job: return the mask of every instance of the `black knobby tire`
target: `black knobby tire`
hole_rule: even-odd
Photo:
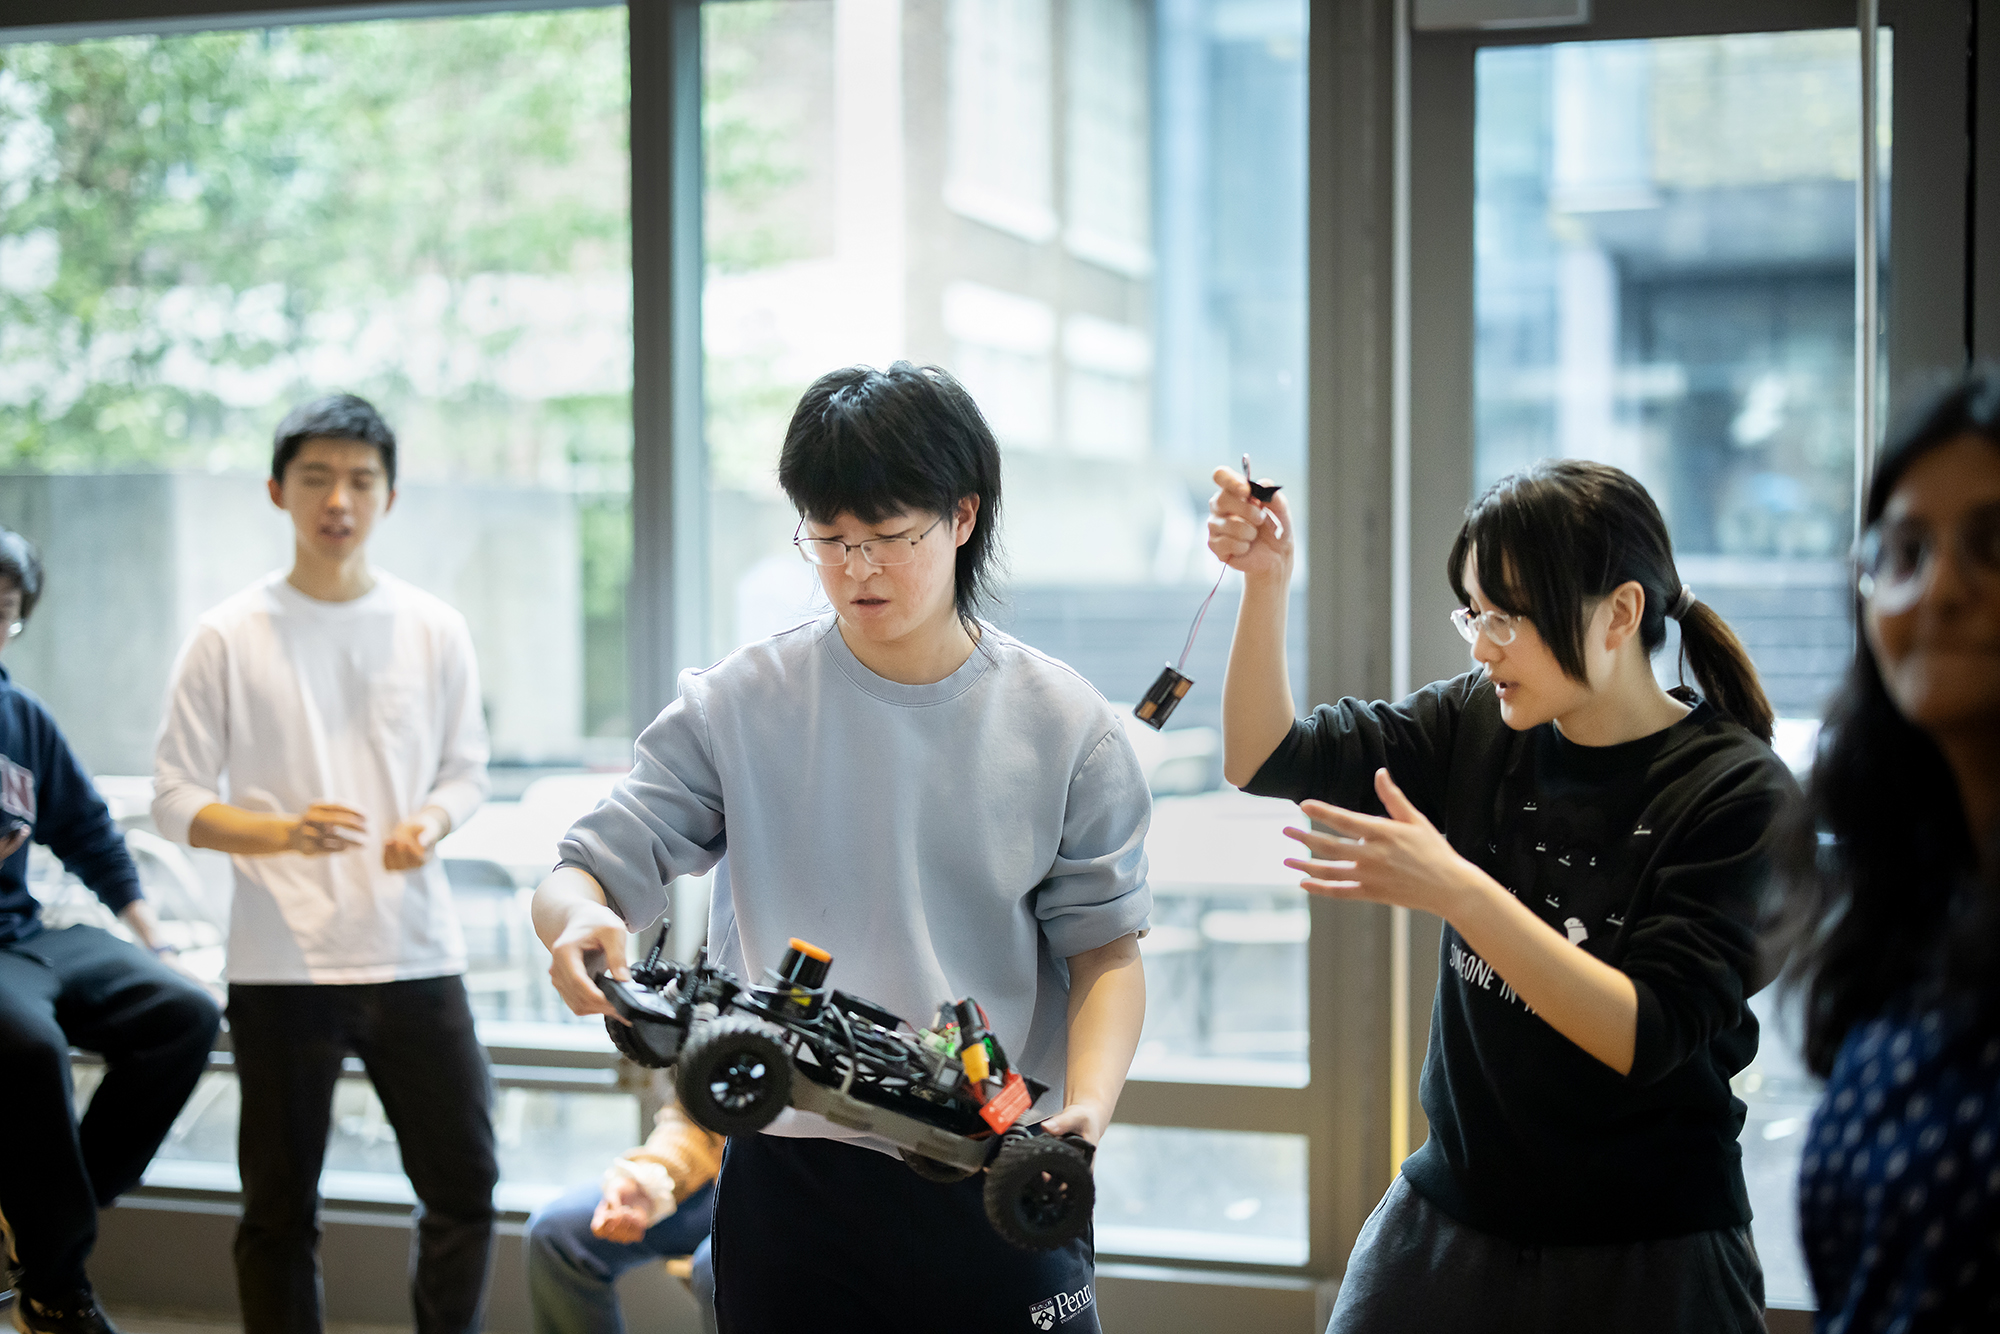
[[[972,1170],[955,1166],[905,1148],[899,1151],[904,1161],[916,1175],[929,1182],[948,1185],[962,1181],[972,1175]]]
[[[696,1026],[680,1052],[674,1079],[680,1105],[694,1121],[723,1136],[756,1132],[774,1120],[788,1104],[792,1078],[790,1059],[782,1042],[782,1030],[765,1021],[744,1015],[730,1015]]]
[[[1090,1226],[1095,1195],[1094,1180],[1088,1158],[1081,1150],[1057,1137],[1039,1135],[1009,1139],[999,1150],[987,1172],[984,1199],[988,1219],[1001,1238],[1022,1249],[1047,1251],[1081,1236]]]
[[[648,1046],[636,1025],[623,1022],[608,1015],[605,1020],[606,1029],[612,1043],[620,1053],[640,1066],[650,1068],[663,1068],[675,1064],[675,1058],[665,1058]]]

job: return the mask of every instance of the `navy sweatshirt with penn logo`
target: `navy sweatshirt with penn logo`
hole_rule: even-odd
[[[90,778],[44,705],[33,694],[15,685],[4,668],[0,666],[0,841],[19,821],[31,826],[31,841],[43,843],[114,913],[141,896],[140,882],[122,836]],[[41,932],[40,905],[27,889],[28,847],[25,843],[0,865],[0,946],[26,940]]]
[[[1751,1217],[1737,1140],[1746,1112],[1728,1082],[1756,1053],[1759,1026],[1746,1001],[1758,983],[1755,923],[1767,889],[1779,818],[1799,794],[1794,778],[1769,747],[1704,703],[1660,733],[1618,745],[1588,748],[1566,740],[1552,723],[1517,733],[1504,724],[1491,682],[1478,672],[1429,686],[1396,704],[1344,699],[1301,718],[1244,790],[1297,801],[1309,797],[1380,815],[1372,777],[1381,766],[1462,854],[1525,903],[1554,931],[1631,978],[1639,1001],[1633,1070],[1622,1076],[1555,1031],[1446,923],[1420,1099],[1431,1126],[1429,1138],[1402,1166],[1412,1187],[1466,1227],[1527,1244],[1578,1245],[1636,1242],[1746,1225]]]

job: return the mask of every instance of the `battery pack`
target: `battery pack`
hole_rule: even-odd
[[[1166,721],[1193,684],[1191,679],[1183,675],[1172,666],[1167,665],[1134,710],[1136,717],[1156,730],[1162,729]]]

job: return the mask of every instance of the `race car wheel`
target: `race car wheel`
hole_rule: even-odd
[[[1090,1225],[1094,1203],[1094,1180],[1088,1159],[1081,1150],[1056,1136],[1012,1137],[1001,1147],[987,1171],[984,1200],[988,1218],[998,1235],[1015,1246],[1031,1250],[1050,1250],[1082,1235]]]
[[[642,1020],[629,1024],[608,1015],[605,1020],[606,1030],[615,1048],[623,1055],[642,1067],[661,1068],[673,1065],[677,1057],[674,1031]]]
[[[954,1166],[907,1149],[901,1149],[900,1153],[905,1162],[915,1174],[927,1181],[939,1184],[954,1184],[972,1175],[972,1171]]]
[[[729,1015],[698,1026],[680,1051],[674,1082],[681,1107],[698,1123],[717,1134],[731,1135],[752,1133],[771,1123],[788,1104],[792,1077],[791,1061],[782,1043],[782,1031],[770,1023],[744,1015]]]

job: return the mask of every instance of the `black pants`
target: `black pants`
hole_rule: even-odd
[[[492,1083],[461,980],[456,976],[367,985],[231,985],[228,1012],[241,1090],[238,1154],[245,1203],[234,1249],[245,1334],[320,1334],[324,1317],[318,1262],[318,1185],[329,1135],[334,1090],[348,1053],[360,1057],[397,1137],[402,1163],[420,1203],[411,1261],[412,1297],[418,1334],[458,1334],[478,1329],[492,1246],[497,1168],[490,1112]]]
[[[0,1205],[15,1236],[25,1293],[51,1300],[86,1284],[85,1264],[97,1236],[96,1212],[136,1184],[204,1070],[220,1017],[207,992],[143,951],[95,927],[75,926],[0,947],[0,1166]],[[80,1124],[75,1119],[69,1047],[101,1053],[108,1067]]]
[[[1650,1241],[1592,1245],[1529,1245],[1473,1230],[1444,1214],[1399,1174],[1357,1237],[1326,1334],[1539,1334],[1574,1331],[1616,1331],[1620,1334],[1763,1334],[1765,1330],[1763,1275],[1748,1228],[1724,1229]]]
[[[899,1160],[866,1148],[835,1141],[756,1134],[729,1139],[715,1195],[712,1252],[718,1325],[722,1334],[767,1334],[788,1330],[938,1331],[1097,1334],[1093,1248],[1087,1237],[1049,1252],[1014,1249],[993,1231],[983,1211],[983,1173],[949,1186],[922,1180]]]

